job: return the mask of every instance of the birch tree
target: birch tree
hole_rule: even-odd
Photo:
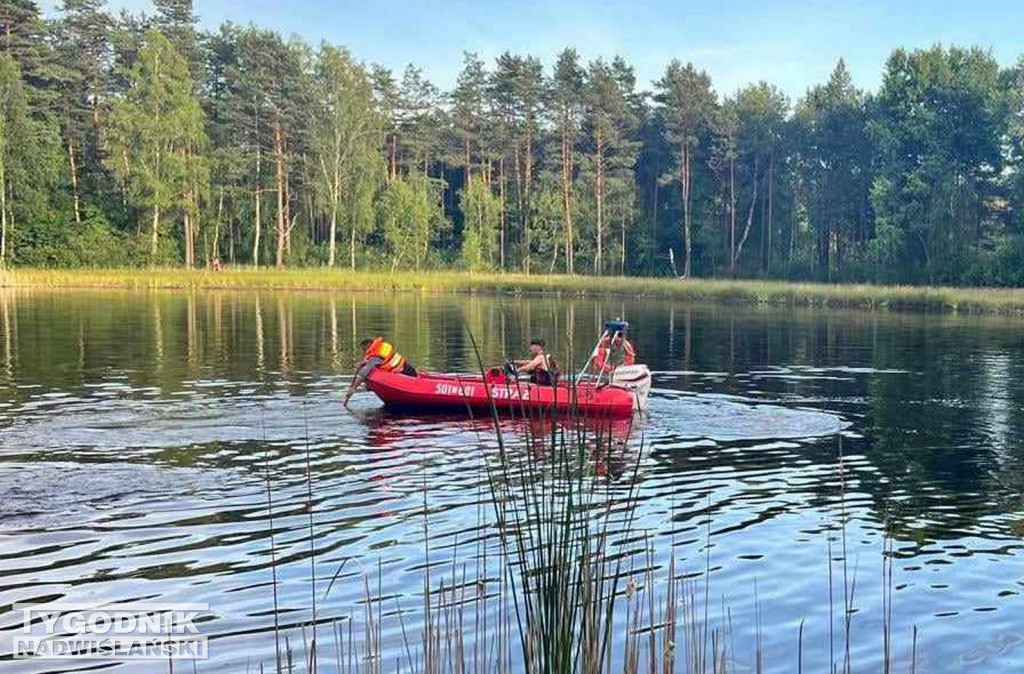
[[[148,32],[137,66],[131,72],[129,89],[125,97],[114,105],[111,115],[111,144],[113,148],[111,169],[126,181],[133,201],[150,212],[150,260],[154,265],[158,260],[158,249],[162,216],[176,208],[185,213],[192,207],[185,199],[192,181],[196,180],[196,162],[202,161],[201,150],[206,144],[203,113],[192,91],[192,82],[185,59],[176,52],[168,39],[157,30]]]
[[[328,249],[328,266],[333,267],[336,261],[337,228],[342,207],[375,153],[381,150],[382,124],[375,107],[372,84],[366,72],[346,51],[325,45],[320,50],[317,66],[315,87],[317,99],[317,112],[312,145],[317,183],[329,222]],[[349,246],[350,268],[355,266],[355,230],[354,221],[350,227]]]

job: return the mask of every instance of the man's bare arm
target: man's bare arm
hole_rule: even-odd
[[[355,374],[346,393],[343,404],[347,405],[354,392],[361,386],[372,371],[384,361],[379,357],[371,357],[364,361]]]

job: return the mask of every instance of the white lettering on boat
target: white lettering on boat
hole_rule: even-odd
[[[515,400],[530,400],[530,392],[528,387],[514,387],[493,385],[491,388],[492,397],[496,399]]]
[[[470,385],[466,385],[446,383],[437,383],[435,386],[435,395],[444,395],[465,396],[469,397],[474,395],[474,386]]]

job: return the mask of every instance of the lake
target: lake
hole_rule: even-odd
[[[14,602],[208,602],[209,660],[198,663],[200,672],[273,670],[275,617],[298,651],[315,603],[321,621],[362,620],[364,595],[383,596],[385,664],[403,653],[397,606],[408,630],[417,630],[426,570],[437,580],[452,564],[479,563],[481,549],[496,554],[484,462],[494,455],[496,443],[486,423],[446,418],[404,418],[382,413],[372,393],[357,393],[350,412],[340,404],[363,336],[385,334],[418,367],[441,371],[478,370],[471,333],[488,365],[522,354],[530,337],[543,337],[565,366],[588,353],[605,318],[628,318],[639,357],[655,373],[649,416],[638,421],[624,449],[638,470],[613,471],[603,479],[637,487],[635,540],[662,574],[670,561],[709,598],[711,618],[727,628],[734,671],[752,671],[758,640],[766,672],[794,672],[802,624],[803,665],[813,672],[843,661],[843,605],[852,606],[850,658],[858,671],[880,671],[888,613],[895,671],[908,671],[913,648],[918,672],[1019,672],[1024,665],[1024,412],[1024,323],[1012,319],[717,306],[653,300],[461,295],[136,291],[0,291],[0,654],[10,652],[11,635],[22,623]],[[4,672],[72,671],[96,662],[7,662]],[[153,671],[138,661],[116,671]]]

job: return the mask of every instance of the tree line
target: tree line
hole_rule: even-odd
[[[840,281],[1024,285],[1024,60],[1003,68],[986,49],[939,46],[891,52],[877,93],[858,90],[841,60],[828,79],[795,101],[764,81],[730,92],[717,92],[707,72],[673,59],[658,79],[645,87],[624,58],[586,60],[569,47],[552,64],[508,51],[490,62],[468,52],[453,90],[441,91],[413,64],[399,73],[361,61],[342,46],[310,44],[263,28],[225,24],[215,31],[200,30],[190,0],[155,0],[155,15],[109,14],[102,0],[63,0],[54,17],[45,17],[31,0],[1,0],[0,13],[0,263],[39,266],[246,265],[371,267],[405,271],[442,267],[539,273],[731,276]]]

